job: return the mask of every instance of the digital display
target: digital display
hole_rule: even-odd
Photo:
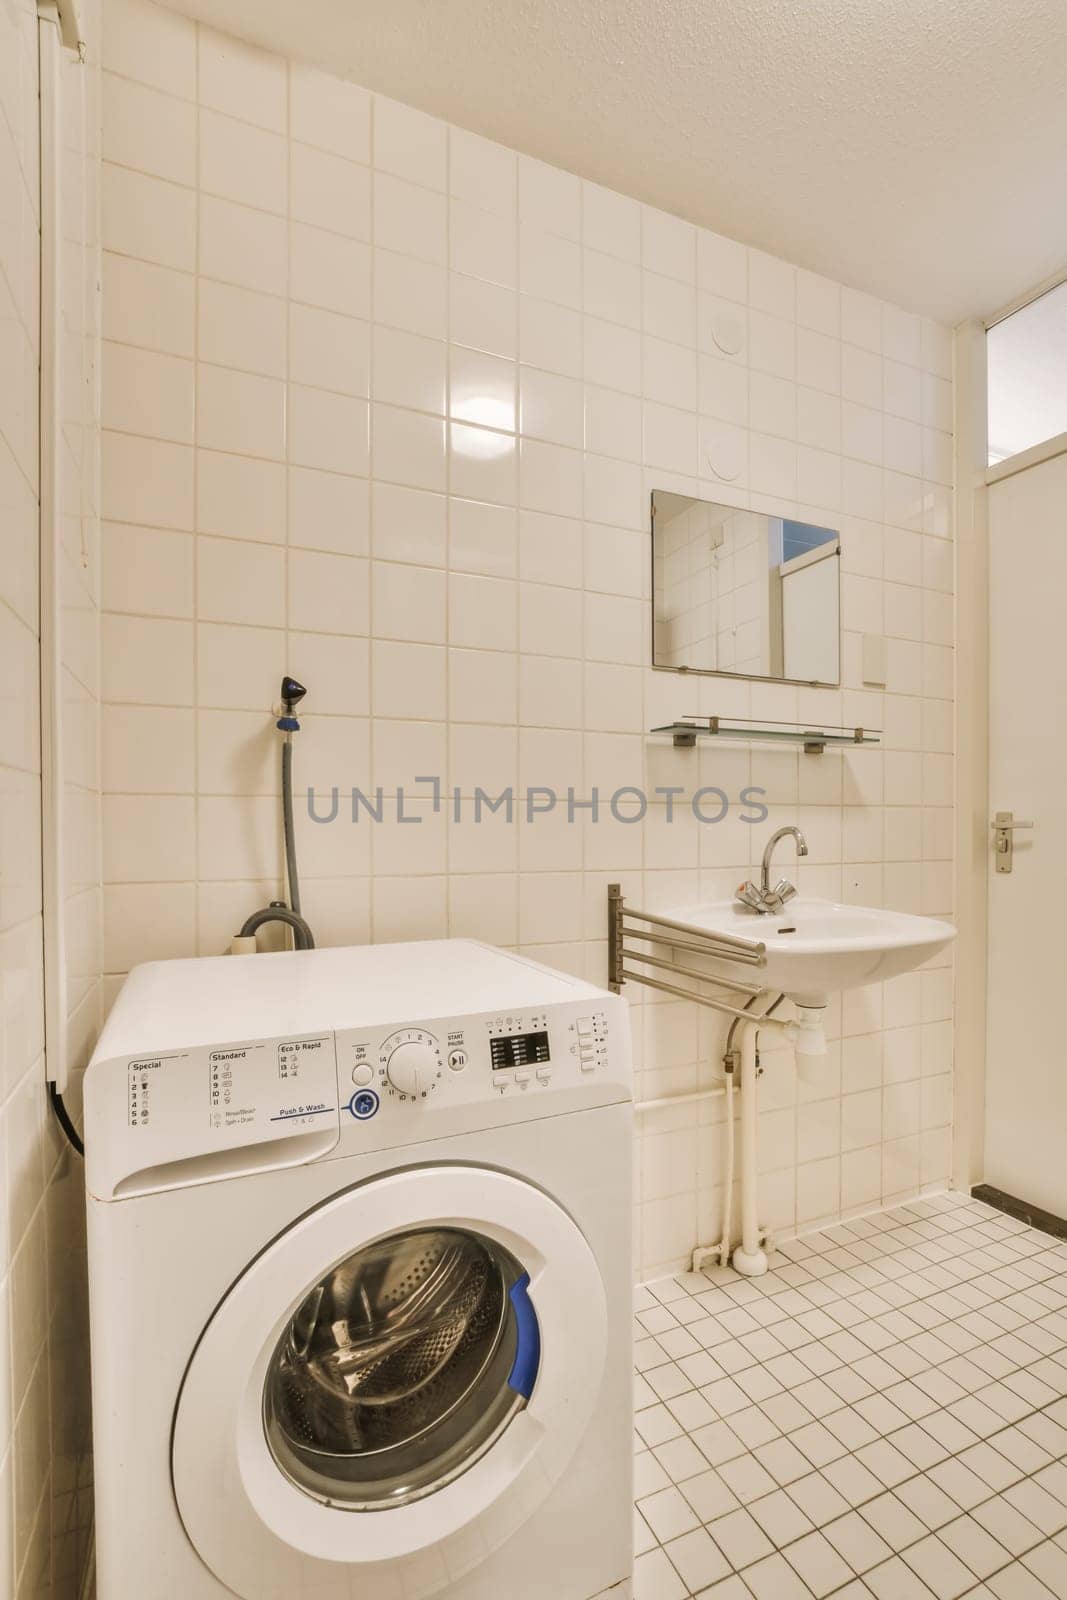
[[[490,1042],[492,1067],[494,1071],[525,1066],[548,1061],[550,1057],[547,1031],[536,1032],[491,1038]]]

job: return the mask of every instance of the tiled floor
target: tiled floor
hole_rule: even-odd
[[[767,1276],[749,1281],[719,1269],[642,1288],[637,1300],[637,1552],[633,1600],[825,1600],[958,1600],[1064,1600],[1067,1586],[1067,1246],[962,1196],[946,1194],[782,1245]]]

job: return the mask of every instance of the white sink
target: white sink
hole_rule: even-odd
[[[797,896],[778,914],[761,915],[728,901],[676,907],[663,914],[672,920],[702,931],[762,942],[766,948],[765,965],[755,967],[708,958],[708,970],[783,992],[803,1005],[822,1006],[829,991],[858,987],[911,971],[948,946],[957,934],[952,924],[930,918]]]

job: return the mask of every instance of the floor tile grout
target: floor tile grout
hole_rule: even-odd
[[[867,1600],[1045,1599],[1067,1589],[1067,1245],[965,1196],[951,1194],[919,1201],[780,1244],[765,1278],[748,1280],[720,1267],[643,1286],[636,1295],[637,1550],[633,1600]]]

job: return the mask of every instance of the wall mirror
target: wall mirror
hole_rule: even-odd
[[[835,530],[656,489],[652,494],[653,606],[653,666],[677,670],[771,679],[837,687],[840,681],[840,540]]]

